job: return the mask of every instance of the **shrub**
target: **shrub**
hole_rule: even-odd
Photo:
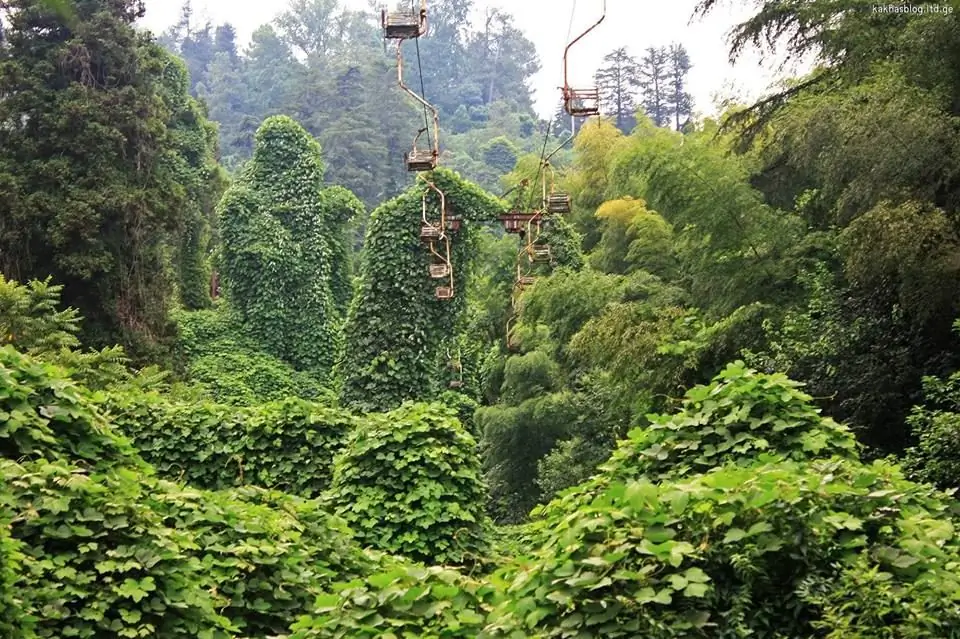
[[[0,478],[7,486],[6,502],[0,505],[14,510],[12,536],[22,543],[26,559],[15,582],[24,599],[18,621],[31,627],[40,638],[85,637],[97,639],[144,636],[222,639],[232,636],[227,620],[215,613],[213,598],[203,590],[199,563],[190,555],[194,542],[188,534],[163,526],[160,516],[146,505],[147,487],[135,472],[124,468],[91,473],[59,462],[37,461],[20,464],[0,459]]]
[[[769,457],[750,466],[732,462],[700,475],[655,484],[648,479],[608,483],[591,503],[553,510],[547,523],[550,531],[541,548],[504,569],[497,580],[508,585],[487,629],[489,636],[583,637],[834,637],[949,637],[960,627],[960,542],[950,519],[957,506],[947,504],[931,489],[904,481],[896,468],[879,462],[870,466],[842,459],[801,462]]]
[[[453,410],[437,404],[428,405],[407,403],[388,414],[368,415],[351,435],[344,451],[336,460],[329,498],[337,513],[346,519],[362,544],[417,560],[440,564],[459,564],[476,559],[485,549],[484,530],[486,526],[484,515],[485,488],[481,480],[476,442],[459,423]]]
[[[207,402],[189,402],[171,401],[155,393],[125,393],[108,396],[107,405],[112,421],[134,441],[144,459],[155,466],[161,476],[181,480],[199,488],[220,489],[249,484],[288,492],[309,498],[318,496],[330,483],[333,459],[340,450],[355,419],[343,411],[296,399],[289,399],[246,408],[240,408]]]
[[[611,481],[625,481],[642,477],[655,481],[692,476],[729,462],[751,464],[761,454],[776,454],[796,461],[837,456],[856,459],[857,443],[848,428],[820,415],[810,396],[798,390],[799,384],[780,374],[762,374],[747,368],[740,361],[729,365],[707,385],[698,385],[687,392],[679,411],[672,415],[647,415],[650,426],[631,430],[604,465],[598,483],[589,482],[571,490],[565,503],[586,503]],[[532,513],[535,517],[543,515],[545,510],[541,506]]]
[[[0,458],[17,459],[28,458],[62,459],[84,464],[134,462],[137,455],[126,439],[118,435],[98,411],[88,391],[74,383],[64,369],[52,364],[43,363],[32,357],[19,353],[10,345],[0,347]]]
[[[179,313],[175,315],[179,329],[178,345],[189,382],[201,388],[208,399],[222,403],[247,406],[292,397],[308,399],[333,399],[332,394],[324,389],[320,381],[308,373],[298,371],[277,357],[264,352],[256,340],[246,334],[241,322],[230,310],[222,306],[214,310]]]
[[[931,483],[942,489],[960,488],[960,373],[955,373],[944,379],[925,377],[923,381],[925,404],[913,408],[907,420],[917,444],[905,450],[904,465],[912,479]]]
[[[267,637],[286,632],[295,619],[308,611],[323,587],[361,572],[364,565],[359,548],[355,547],[344,524],[324,513],[318,504],[277,493],[251,488],[235,491],[210,492],[186,488],[163,482],[151,496],[150,505],[162,514],[167,526],[188,533],[195,542],[190,554],[196,557],[202,570],[203,587],[216,592],[223,601],[220,612],[236,626],[243,637]]]
[[[371,575],[365,579],[336,584],[332,593],[318,597],[313,613],[293,625],[291,639],[316,639],[349,637],[353,639],[394,638],[476,638],[485,623],[484,599],[491,589],[452,570],[435,567],[431,568],[399,565],[391,569]]]
[[[6,485],[0,485],[0,636],[12,639],[20,639],[23,633],[15,626],[16,620],[22,609],[22,603],[18,600],[14,585],[16,574],[23,562],[23,556],[20,550],[20,544],[11,537],[11,523],[13,515],[6,506],[11,500]]]

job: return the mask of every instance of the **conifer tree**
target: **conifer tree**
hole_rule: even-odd
[[[637,109],[636,90],[640,83],[639,67],[637,61],[627,53],[626,49],[622,47],[611,52],[604,57],[604,65],[596,72],[596,84],[600,92],[600,103],[605,106],[606,115],[614,117],[618,128],[628,134],[635,124],[635,114]]]

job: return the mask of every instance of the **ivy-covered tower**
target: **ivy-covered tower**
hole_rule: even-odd
[[[324,165],[319,143],[290,117],[276,116],[267,119],[256,133],[253,157],[245,167],[240,178],[225,194],[220,209],[223,244],[223,283],[226,296],[240,314],[247,328],[254,332],[266,349],[301,370],[309,371],[322,378],[328,377],[340,350],[340,321],[332,291],[332,274],[341,270],[334,266],[335,259],[342,259],[335,239],[343,236],[343,214],[331,212],[323,192]]]

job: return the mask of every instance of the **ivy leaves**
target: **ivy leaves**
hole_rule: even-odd
[[[329,498],[335,512],[347,521],[362,544],[417,560],[440,564],[462,564],[477,560],[486,547],[484,506],[486,491],[480,477],[480,464],[475,441],[458,422],[454,411],[439,405],[420,405],[407,403],[390,413],[368,416],[352,433],[342,456],[336,460]]]
[[[447,169],[437,169],[428,177],[444,194],[448,217],[454,214],[463,220],[459,230],[450,232],[455,295],[451,300],[436,300],[435,293],[436,281],[427,276],[431,255],[419,240],[424,186],[420,184],[398,197],[378,207],[371,216],[365,245],[359,285],[350,308],[345,328],[346,349],[341,371],[343,378],[341,402],[362,411],[391,410],[406,401],[431,399],[437,396],[440,373],[437,364],[444,343],[453,337],[465,307],[464,290],[469,274],[472,243],[472,224],[494,222],[504,208],[500,201]],[[439,219],[439,198],[433,196],[428,202],[430,219]]]

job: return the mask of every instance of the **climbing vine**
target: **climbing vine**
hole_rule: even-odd
[[[352,223],[362,217],[366,210],[362,202],[348,189],[336,185],[325,188],[322,193],[327,213],[327,224],[329,232],[327,238],[331,255],[331,274],[330,287],[336,309],[341,317],[345,315],[353,294],[351,261],[352,255],[350,240],[347,236]]]
[[[366,239],[359,286],[350,308],[345,329],[346,342],[341,400],[353,408],[370,411],[392,409],[408,399],[422,399],[437,392],[440,373],[438,364],[445,353],[444,343],[452,337],[465,307],[464,289],[469,273],[473,231],[478,224],[494,222],[505,209],[499,200],[449,170],[439,168],[427,177],[444,193],[448,217],[455,216],[462,220],[459,230],[450,233],[455,295],[452,299],[436,299],[437,281],[427,276],[431,257],[419,238],[425,182],[421,180],[410,190],[377,208],[371,216]],[[433,191],[427,198],[429,219],[439,220],[439,196]]]
[[[337,358],[340,342],[332,280],[333,264],[339,260],[336,238],[343,236],[342,207],[351,210],[354,205],[347,196],[348,192],[336,191],[332,199],[338,209],[330,215],[322,190],[324,167],[319,144],[296,122],[284,115],[267,118],[256,134],[254,154],[239,180],[226,194],[221,204],[223,239],[224,286],[231,303],[239,310],[247,326],[255,331],[269,351],[299,368],[326,378]]]

